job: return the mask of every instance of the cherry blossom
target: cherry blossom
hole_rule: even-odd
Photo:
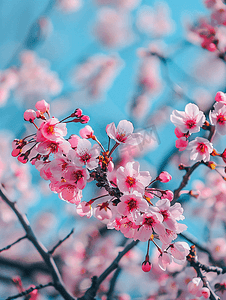
[[[141,193],[143,193],[145,188],[151,181],[151,177],[149,172],[147,171],[139,171],[140,167],[139,163],[137,162],[129,162],[124,166],[126,167],[119,167],[117,170],[117,183],[119,188],[122,192],[126,192],[137,191]]]
[[[210,142],[206,139],[201,137],[197,137],[197,138],[189,143],[186,149],[186,150],[190,151],[190,159],[193,160],[199,161],[202,160],[205,162],[210,160],[210,154],[211,154],[213,150],[213,146],[211,142]]]
[[[75,159],[75,164],[79,166],[86,164],[89,169],[91,170],[98,166],[98,159],[97,159],[100,153],[100,147],[96,144],[92,147],[91,148],[91,144],[88,140],[84,139],[80,139],[78,142],[77,146],[76,153],[78,159]]]
[[[120,198],[121,202],[117,205],[118,212],[123,215],[126,216],[130,213],[134,215],[134,212],[135,214],[136,210],[139,210],[143,212],[148,209],[148,205],[146,201],[143,199],[141,194],[135,192],[131,195],[129,194],[125,194]]]
[[[217,102],[214,106],[214,110],[210,112],[210,120],[212,124],[216,126],[216,130],[219,134],[224,135],[226,134],[226,105],[222,102]]]
[[[118,144],[125,143],[129,144],[134,145],[140,144],[142,141],[142,135],[138,133],[133,133],[133,126],[131,122],[126,120],[121,120],[116,128],[114,123],[109,123],[111,124],[107,125],[106,130],[107,133],[110,138],[115,140]]]
[[[188,104],[187,104],[185,108],[185,112],[181,111],[174,110],[171,115],[170,118],[171,122],[176,126],[184,133],[188,132],[191,133],[199,132],[200,131],[200,127],[204,124],[205,120],[205,116],[204,116],[203,112],[200,111],[197,105],[190,103]]]

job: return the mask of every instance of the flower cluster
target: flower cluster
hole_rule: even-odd
[[[29,109],[24,112],[24,119],[36,126],[37,132],[20,140],[14,140],[12,155],[17,157],[20,162],[25,163],[29,160],[38,170],[42,178],[50,181],[50,189],[59,195],[61,199],[77,205],[77,214],[90,218],[92,215],[97,219],[103,222],[110,229],[120,230],[128,238],[143,241],[153,242],[160,252],[159,265],[163,269],[174,260],[180,263],[184,261],[189,250],[187,243],[171,242],[176,239],[178,234],[185,230],[186,226],[177,221],[184,220],[183,209],[179,203],[169,205],[173,198],[173,191],[150,187],[156,181],[165,183],[171,180],[170,174],[162,171],[153,181],[148,171],[140,171],[140,164],[134,160],[115,168],[112,159],[112,154],[118,146],[123,144],[136,145],[142,142],[143,135],[135,132],[132,123],[126,120],[120,121],[117,127],[112,123],[107,125],[106,132],[109,138],[109,143],[107,151],[96,137],[92,128],[88,125],[81,129],[78,135],[72,135],[66,140],[67,131],[66,123],[74,122],[83,124],[88,122],[89,117],[82,114],[82,109],[76,109],[74,113],[60,121],[56,118],[50,116],[50,105],[44,100],[36,102],[36,111]],[[82,201],[82,191],[90,180],[95,180],[97,186],[105,189],[107,194],[101,195],[88,201]],[[155,237],[162,242],[161,248],[154,242]],[[155,198],[160,199],[154,204],[150,201]],[[115,142],[110,150],[110,140]],[[89,140],[93,140],[96,144],[92,145]]]
[[[176,142],[176,147],[181,151],[186,150],[190,152],[190,159],[196,161],[210,162],[210,155],[215,156],[221,156],[225,162],[225,150],[221,155],[214,149],[211,141],[215,131],[221,135],[226,135],[226,95],[222,92],[217,92],[216,96],[215,98],[216,102],[213,106],[214,109],[209,113],[209,117],[210,123],[206,120],[204,113],[200,111],[197,105],[191,103],[187,104],[184,111],[174,110],[170,117],[172,123],[176,126],[175,133],[176,137],[178,138]],[[190,137],[192,133],[196,133],[200,131],[200,128],[211,131],[210,132],[209,138],[197,137],[193,140],[189,142],[188,138]]]

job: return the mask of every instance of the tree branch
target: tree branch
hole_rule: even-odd
[[[55,285],[51,282],[50,282],[47,284],[43,285],[41,284],[37,286],[33,287],[30,288],[14,296],[9,297],[5,300],[10,300],[15,299],[20,297],[25,296],[29,294],[33,291],[35,290],[39,290],[44,288],[47,287]]]
[[[110,282],[110,287],[107,293],[107,300],[111,300],[112,298],[112,297],[116,283],[118,277],[122,270],[123,269],[119,266],[116,270]]]
[[[53,285],[55,288],[61,295],[65,300],[74,300],[74,296],[73,298],[66,289],[62,280],[61,276],[53,258],[51,254],[49,254],[47,249],[44,246],[36,237],[34,233],[26,216],[21,213],[17,207],[16,203],[9,200],[5,193],[4,194],[1,188],[0,191],[0,196],[3,200],[14,212],[17,216],[20,222],[26,233],[28,240],[32,243],[39,253],[43,259],[49,270],[52,276],[53,280]]]
[[[120,261],[123,256],[135,246],[138,244],[139,240],[135,240],[137,241],[133,241],[125,247],[123,251],[119,252],[118,256],[115,259],[111,264],[99,277],[99,278],[95,276],[92,279],[92,284],[91,286],[82,297],[77,299],[78,300],[95,300],[95,297],[98,289],[100,285],[111,272],[118,268],[119,261]]]
[[[63,239],[58,242],[50,251],[48,251],[49,254],[53,254],[58,247],[66,240],[74,233],[74,227],[69,234]]]
[[[182,189],[186,186],[190,178],[190,175],[194,172],[197,167],[203,163],[202,161],[197,161],[199,162],[196,162],[193,166],[189,167],[186,169],[186,173],[183,177],[182,182],[181,182],[179,187],[178,188],[174,190],[174,198],[171,202],[171,205],[175,204],[179,197],[180,197],[180,193]]]
[[[22,237],[16,240],[16,241],[9,245],[1,249],[0,248],[0,253],[11,248],[12,246],[18,243],[22,240],[28,237],[26,236],[28,235],[26,235]]]

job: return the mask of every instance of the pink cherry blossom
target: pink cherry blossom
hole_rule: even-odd
[[[120,199],[121,201],[117,206],[118,212],[123,215],[126,216],[130,213],[132,213],[137,210],[139,210],[143,212],[148,208],[148,204],[147,204],[146,200],[143,199],[141,194],[135,192],[134,191],[132,195],[128,194],[124,194]]]
[[[176,242],[170,246],[169,251],[172,255],[176,262],[182,264],[186,261],[186,257],[189,253],[190,252],[190,248],[188,244],[185,242]]]
[[[141,143],[142,141],[142,135],[138,133],[133,133],[133,124],[129,121],[125,120],[121,120],[116,128],[114,123],[107,125],[106,130],[107,133],[110,138],[115,140],[118,144],[125,143],[133,145],[137,145]]]
[[[210,115],[209,115],[211,123],[211,124],[215,125],[216,130],[219,134],[224,135],[226,134],[226,106],[224,103],[220,102],[219,102],[214,105],[214,110],[212,111],[210,111]]]
[[[67,134],[67,130],[66,125],[65,123],[59,123],[58,119],[53,117],[47,121],[44,121],[37,132],[37,141],[39,142],[47,140],[55,141],[59,138],[61,138]]]
[[[80,189],[84,189],[84,188],[86,185],[86,183],[89,178],[89,174],[87,170],[82,168],[80,168],[76,166],[70,166],[67,168],[67,172],[65,174],[65,178],[66,182],[71,183],[69,184],[73,184],[76,186]]]
[[[200,131],[200,127],[204,124],[205,120],[205,117],[202,111],[200,111],[197,105],[190,103],[188,104],[187,104],[185,108],[185,112],[181,111],[174,110],[171,115],[170,118],[171,122],[176,126],[184,133],[188,132],[191,133],[199,132]]]
[[[119,167],[116,174],[117,178],[117,184],[119,188],[122,192],[128,192],[135,191],[135,190],[143,194],[144,192],[145,187],[151,182],[151,177],[149,172],[147,171],[139,171],[140,167],[139,162],[129,162],[124,166],[126,167]]]
[[[200,161],[202,160],[205,161],[205,162],[210,160],[210,154],[211,154],[213,150],[213,146],[211,142],[210,142],[206,139],[201,137],[197,137],[196,139],[190,142],[189,143],[186,150],[190,151],[190,158],[191,160]]]
[[[172,260],[172,256],[168,253],[166,252],[164,252],[160,254],[158,260],[158,264],[161,269],[165,271],[167,266],[167,265],[171,264]]]
[[[225,104],[226,104],[226,94],[220,91],[216,93],[215,100],[217,102],[221,102]]]
[[[87,125],[79,131],[80,136],[85,139],[85,138],[88,139],[86,138],[91,138],[95,135],[93,135],[94,131],[91,127],[92,126]]]
[[[98,206],[94,208],[94,216],[99,220],[105,223],[105,222],[108,223],[108,222],[112,217],[112,213],[108,202],[103,202],[103,203],[96,205]]]
[[[133,238],[134,238],[134,240],[138,239],[143,242],[148,240],[153,232],[153,230],[158,234],[159,234],[161,240],[161,235],[165,235],[165,228],[163,224],[162,225],[163,217],[160,213],[159,214],[158,209],[151,208],[153,210],[149,209],[149,211],[144,213],[140,218],[136,220],[136,225],[140,224],[140,228],[139,229],[135,234]]]
[[[72,148],[75,149],[77,148],[78,142],[80,139],[81,138],[77,135],[73,134],[69,137],[68,141],[71,145]]]
[[[83,201],[79,203],[77,207],[77,212],[81,217],[86,216],[88,218],[90,218],[91,217],[93,213],[93,209],[90,204],[84,201]]]
[[[69,142],[63,139],[58,139],[55,141],[48,141],[50,140],[43,142],[39,143],[36,149],[37,149],[38,153],[42,154],[43,155],[48,155],[51,153],[57,154],[60,150],[61,151],[65,154],[67,154],[71,148],[71,146]]]
[[[76,151],[77,159],[75,159],[75,164],[79,166],[83,166],[85,163],[87,166],[87,168],[91,170],[97,167],[98,165],[98,159],[97,159],[100,153],[100,146],[96,144],[92,147],[91,142],[86,139],[80,139],[78,142],[77,148]]]
[[[189,282],[187,287],[189,292],[194,295],[195,295],[200,291],[203,286],[203,283],[200,277],[195,277],[197,278],[193,278],[192,281]]]
[[[130,215],[128,215],[128,216],[120,220],[120,230],[124,235],[125,237],[130,238],[134,238],[135,240],[138,239],[133,236],[136,234],[137,230],[139,227],[134,221],[132,216]]]
[[[59,194],[59,198],[65,201],[67,201],[73,204],[74,204],[78,205],[81,201],[82,197],[82,191],[73,185],[69,184],[63,184],[61,188],[62,190]]]

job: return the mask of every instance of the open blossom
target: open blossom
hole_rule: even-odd
[[[92,126],[87,125],[79,131],[80,136],[85,139],[85,138],[88,139],[86,138],[91,138],[95,135],[93,135],[94,131],[91,127]]]
[[[197,105],[190,103],[188,104],[187,104],[185,108],[185,113],[184,111],[180,111],[174,110],[171,115],[170,118],[171,122],[177,127],[184,133],[188,132],[191,133],[199,132],[200,131],[200,127],[204,124],[205,121],[205,117],[202,111],[200,111]]]
[[[118,212],[123,215],[126,216],[130,213],[132,213],[132,215],[135,211],[139,210],[143,212],[148,209],[148,205],[146,201],[142,197],[142,195],[136,192],[132,193],[134,194],[125,194],[120,198],[121,202],[117,205]]]
[[[70,166],[67,168],[67,172],[65,174],[65,179],[67,183],[73,184],[79,188],[80,189],[84,189],[85,186],[87,181],[89,178],[89,174],[87,170],[82,168],[80,168],[76,166]]]
[[[99,145],[95,144],[92,148],[91,142],[86,139],[80,139],[78,142],[77,148],[76,151],[76,155],[75,164],[79,166],[82,166],[86,164],[87,166],[90,170],[93,169],[98,166],[98,161],[97,157],[98,157],[100,153],[100,149]]]
[[[143,193],[146,186],[150,183],[151,179],[150,173],[147,171],[139,171],[140,167],[139,162],[128,162],[125,167],[119,167],[117,171],[117,184],[120,190],[120,191],[125,192],[137,191],[141,193]]]
[[[225,104],[221,102],[217,102],[214,106],[214,110],[210,112],[210,115],[209,115],[211,123],[216,126],[216,130],[219,134],[224,135],[226,134],[226,106]]]
[[[59,123],[59,121],[58,119],[53,117],[47,121],[43,122],[37,132],[37,141],[40,142],[47,140],[55,141],[59,138],[61,138],[67,134],[67,130],[66,125],[65,123]]]
[[[136,220],[136,224],[138,225],[139,223],[140,227],[138,231],[137,230],[134,236],[134,240],[138,239],[143,242],[148,240],[154,231],[158,234],[159,234],[161,240],[161,235],[165,235],[165,228],[163,224],[162,225],[163,217],[160,213],[159,213],[157,208],[151,207],[148,212],[146,212]]]
[[[133,124],[129,121],[125,120],[121,120],[116,128],[114,123],[113,122],[108,125],[107,124],[106,131],[107,133],[110,138],[115,140],[118,144],[125,143],[129,144],[134,145],[140,144],[142,141],[142,135],[138,133],[133,133]]]
[[[192,160],[201,161],[201,160],[205,161],[205,162],[210,160],[210,154],[211,154],[213,150],[213,146],[211,142],[210,142],[206,139],[201,137],[197,137],[196,139],[188,143],[187,150],[191,151],[190,154],[190,159]]]

